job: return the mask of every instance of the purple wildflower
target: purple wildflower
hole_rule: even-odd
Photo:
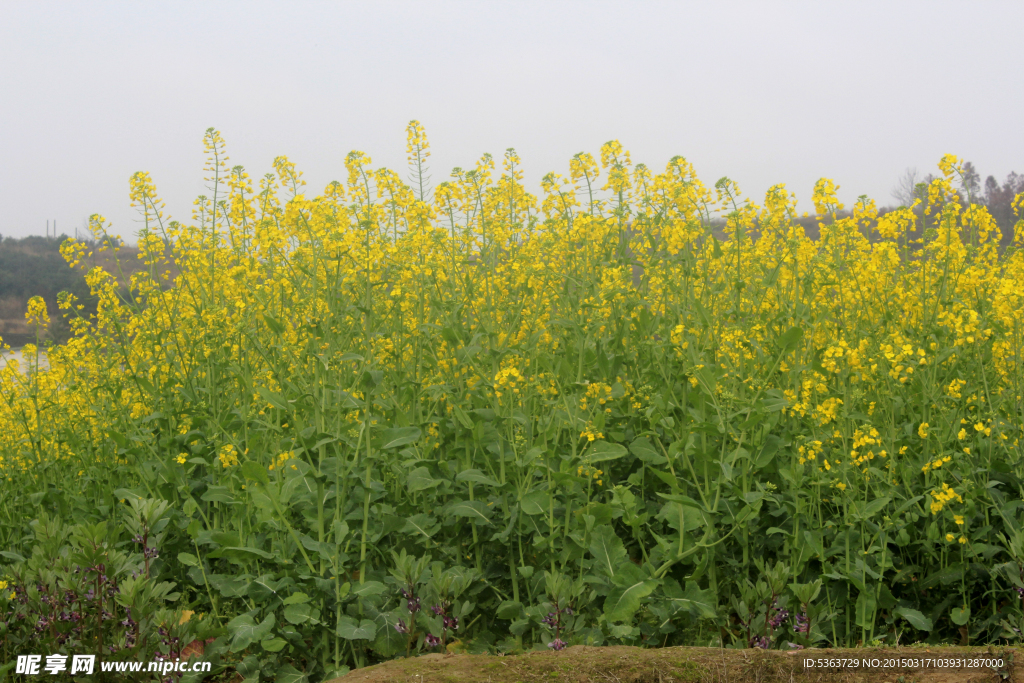
[[[559,638],[555,638],[552,642],[548,643],[548,647],[554,650],[559,651],[565,648],[567,644]]]

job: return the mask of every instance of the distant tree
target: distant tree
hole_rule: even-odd
[[[963,170],[962,187],[972,202],[978,202],[981,198],[981,187],[980,176],[976,170],[972,162],[968,161],[963,164]]]
[[[903,175],[901,175],[891,193],[892,197],[901,205],[910,207],[917,195],[916,188],[920,181],[920,177],[916,168],[907,168]]]
[[[1003,233],[1004,241],[1011,239],[1015,218],[1012,208],[1012,202],[1016,195],[1024,192],[1024,175],[1011,172],[1001,186],[995,178],[991,175],[986,178],[984,185],[984,198],[986,206]]]

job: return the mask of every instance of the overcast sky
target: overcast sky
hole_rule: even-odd
[[[242,164],[255,179],[272,169],[272,158],[285,153],[306,175],[308,195],[318,195],[330,180],[345,180],[344,158],[351,149],[367,152],[375,164],[405,172],[405,126],[411,118],[423,122],[432,145],[433,184],[446,180],[453,166],[472,167],[484,151],[499,159],[507,147],[517,148],[530,188],[549,170],[567,174],[570,156],[618,138],[637,161],[660,173],[673,155],[684,155],[708,185],[727,174],[758,204],[770,185],[784,182],[809,212],[811,187],[819,176],[834,178],[847,205],[863,193],[889,205],[891,188],[907,166],[931,173],[945,152],[973,161],[982,177],[1024,171],[1023,74],[1020,61],[1024,2],[606,2],[530,1],[418,2],[52,2],[0,0],[0,235],[44,234],[47,219],[71,235],[91,213],[102,213],[129,242],[138,225],[128,197],[128,179],[134,171],[149,170],[173,218],[190,223],[192,200],[204,191],[202,133],[212,125],[226,138],[231,164]]]

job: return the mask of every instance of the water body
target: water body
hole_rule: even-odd
[[[17,359],[23,371],[27,366],[27,364],[21,355],[22,347],[9,349],[0,351],[0,367],[4,367],[9,359]],[[45,368],[48,367],[45,351],[40,351],[39,360],[41,367]]]

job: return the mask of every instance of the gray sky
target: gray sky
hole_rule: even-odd
[[[707,185],[727,174],[759,205],[768,186],[783,181],[809,212],[812,183],[823,175],[837,180],[844,203],[866,193],[882,205],[891,203],[890,190],[907,166],[932,173],[944,152],[972,160],[983,177],[1024,171],[1020,30],[1024,23],[1023,2],[567,2],[267,2],[79,3],[0,0],[0,234],[44,234],[47,218],[68,234],[91,213],[102,213],[129,242],[138,225],[128,197],[128,178],[135,170],[149,170],[173,218],[191,223],[192,200],[204,191],[202,133],[211,125],[222,131],[232,164],[243,164],[255,179],[272,169],[272,158],[284,153],[304,172],[309,196],[319,194],[330,180],[345,180],[344,157],[355,148],[405,175],[405,126],[411,118],[423,122],[431,142],[433,185],[445,180],[453,166],[472,167],[484,151],[499,159],[507,147],[517,148],[531,190],[548,170],[567,174],[570,156],[615,138],[657,173],[676,153],[688,158]]]

